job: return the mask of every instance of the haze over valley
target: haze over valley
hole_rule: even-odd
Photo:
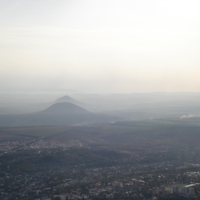
[[[103,0],[99,1],[89,0],[61,0],[57,1],[51,0],[0,0],[0,200],[200,200],[200,194],[200,58],[199,54],[200,44],[200,2],[196,0],[170,0],[166,1],[156,0]]]

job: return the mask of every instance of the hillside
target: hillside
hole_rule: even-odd
[[[58,114],[67,115],[72,114],[70,115],[75,114],[89,114],[89,112],[88,111],[84,109],[79,106],[72,104],[74,103],[66,102],[59,102],[61,103],[56,103],[52,105],[46,109],[40,112],[40,114]]]
[[[96,123],[109,122],[114,120],[115,118],[110,116],[92,113],[82,108],[81,107],[68,102],[64,102],[60,103],[56,103],[44,110],[39,112],[30,114],[12,115],[0,115],[0,126],[2,127],[15,126],[41,126],[66,125],[87,124]]]

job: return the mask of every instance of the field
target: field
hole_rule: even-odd
[[[64,126],[50,126],[46,127],[20,127],[4,128],[0,128],[0,133],[4,134],[15,135],[31,136],[36,137],[45,137],[45,138],[59,133],[64,132],[70,129],[70,127]]]
[[[127,145],[133,147],[143,146],[148,145],[154,146],[159,145],[176,146],[187,145],[200,145],[200,123],[191,121],[171,120],[147,120],[145,121],[125,121],[114,123],[97,125],[73,126],[53,126],[31,127],[19,127],[1,128],[0,133],[5,136],[6,135],[14,136],[18,135],[23,136],[42,137],[51,140],[56,140],[63,143],[66,143],[70,141],[75,140],[79,141],[85,144],[93,145],[114,146],[122,146]]]

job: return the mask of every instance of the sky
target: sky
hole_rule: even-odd
[[[15,91],[60,91],[71,91],[79,93],[123,93],[146,92],[200,92],[200,21],[200,0],[103,0],[99,1],[89,0],[9,0],[0,0],[0,92]]]

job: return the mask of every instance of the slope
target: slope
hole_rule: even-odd
[[[110,116],[91,113],[88,111],[82,108],[81,107],[68,102],[64,102],[60,103],[56,103],[44,110],[39,112],[30,114],[12,115],[0,115],[0,125],[1,127],[16,126],[44,126],[71,125],[96,123],[109,122],[114,120],[114,118]]]

